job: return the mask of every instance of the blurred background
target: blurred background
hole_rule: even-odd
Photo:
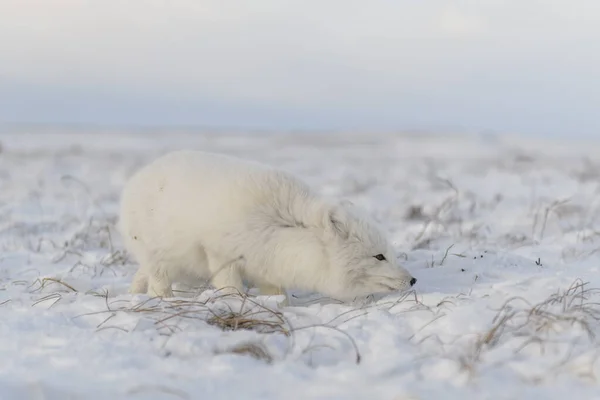
[[[0,126],[6,129],[22,126],[119,127],[175,127],[213,130],[226,129],[284,131],[393,131],[503,133],[528,135],[593,137],[600,134],[600,2],[596,0],[427,0],[329,0],[325,1],[273,0],[245,1],[207,0],[0,0]]]

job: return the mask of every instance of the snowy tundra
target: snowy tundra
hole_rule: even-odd
[[[148,131],[29,132],[25,131],[0,133],[0,399],[4,399],[253,400],[428,400],[599,399],[600,385],[600,146],[597,140],[454,135],[333,133],[327,134]],[[391,293],[369,302],[335,302],[314,292],[288,291],[294,307],[279,307],[280,296],[254,296],[258,288],[251,288],[248,297],[229,295],[204,287],[173,283],[174,299],[128,293],[139,264],[126,249],[117,228],[122,190],[134,174],[160,156],[179,149],[199,150],[259,161],[298,176],[323,198],[346,198],[386,228],[400,262],[419,282],[409,290]]]
[[[261,164],[223,155],[197,151],[174,151],[157,159],[137,172],[123,190],[120,215],[120,228],[126,247],[140,264],[130,289],[131,293],[146,293],[152,296],[173,297],[172,283],[208,279],[216,289],[244,292],[244,281],[258,287],[263,294],[284,294],[286,288],[314,291],[342,300],[408,289],[417,281],[407,270],[398,265],[394,249],[382,228],[349,202],[334,202],[316,194],[302,181],[289,173]]]

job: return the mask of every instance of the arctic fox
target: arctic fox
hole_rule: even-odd
[[[196,151],[175,151],[159,158],[133,175],[122,192],[119,228],[127,248],[140,265],[129,291],[163,297],[173,297],[172,282],[207,280],[216,288],[244,292],[243,280],[259,288],[263,294],[285,294],[285,290],[296,289],[316,292],[342,300],[407,289],[416,283],[416,279],[397,263],[395,252],[382,229],[366,215],[348,202],[331,202],[313,192],[305,183],[288,173],[261,164],[223,155]]]

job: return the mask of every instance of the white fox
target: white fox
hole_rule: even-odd
[[[407,270],[397,264],[396,255],[383,230],[365,214],[347,203],[332,203],[314,193],[305,183],[288,173],[263,165],[223,155],[194,151],[176,151],[163,156],[138,171],[127,184],[122,194],[119,226],[126,247],[140,265],[130,288],[131,293],[146,293],[153,296],[172,297],[172,283],[201,279],[208,280],[215,288],[244,291],[243,280],[259,288],[263,294],[284,294],[287,289],[314,291],[342,300],[350,300],[356,297],[407,289],[417,281]]]

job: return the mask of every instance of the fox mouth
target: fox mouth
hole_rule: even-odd
[[[390,292],[402,290],[409,286],[406,281],[385,276],[379,276],[380,279],[376,282],[376,285],[382,288],[386,291],[390,291]]]
[[[386,291],[390,291],[391,292],[399,290],[399,289],[383,283],[378,283],[379,286],[384,288]]]
[[[410,287],[408,280],[402,277],[396,277],[384,275],[364,275],[357,278],[353,283],[359,288],[365,289],[365,287],[371,287],[371,290],[376,289],[380,293],[386,293],[400,291],[407,289]]]
[[[402,290],[410,286],[404,281],[398,281],[389,279],[392,281],[388,283],[384,282],[377,282],[376,284],[380,287],[390,292]]]

